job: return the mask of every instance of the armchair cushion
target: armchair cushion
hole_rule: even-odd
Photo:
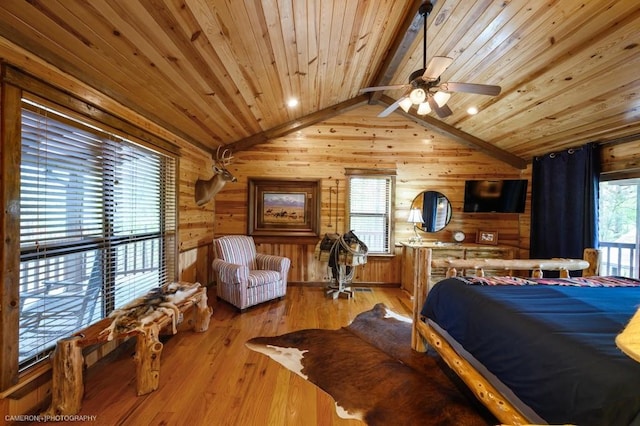
[[[276,271],[266,270],[254,270],[249,273],[248,279],[248,288],[269,284],[279,281],[281,277],[280,272]]]

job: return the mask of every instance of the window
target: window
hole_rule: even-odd
[[[370,254],[391,254],[391,246],[393,225],[392,218],[395,178],[395,171],[383,170],[357,170],[347,169],[349,197],[348,218],[349,230],[353,230],[358,237],[367,245]]]
[[[602,253],[600,275],[618,275],[639,278],[640,274],[639,267],[640,247],[640,235],[638,231],[640,227],[640,178],[633,178],[604,181],[600,181],[599,192],[599,221],[598,225],[599,247]]]
[[[176,158],[149,148],[109,129],[75,115],[23,98],[21,120],[20,212],[20,279],[19,366],[23,369],[48,355],[57,340],[106,316],[116,308],[153,288],[174,280],[176,275]]]

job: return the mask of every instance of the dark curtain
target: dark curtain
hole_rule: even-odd
[[[423,218],[424,222],[423,226],[423,230],[427,232],[435,232],[435,224],[437,217],[437,209],[438,193],[433,191],[428,191],[423,193]]]
[[[544,258],[561,257],[582,259],[584,248],[597,247],[599,164],[599,150],[597,144],[588,144],[582,147],[545,155],[534,159],[532,171],[532,195],[530,253],[530,258]]]

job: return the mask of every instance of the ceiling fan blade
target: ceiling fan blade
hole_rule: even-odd
[[[403,96],[390,105],[379,114],[378,117],[386,117],[389,115],[398,108],[400,104],[407,96]]]
[[[423,79],[428,80],[437,80],[442,73],[446,70],[453,61],[453,58],[441,56],[434,56],[429,62],[423,74]]]
[[[405,84],[400,84],[396,85],[382,86],[364,88],[359,91],[360,93],[364,93],[376,91],[387,90],[392,90],[405,88],[409,85]]]
[[[459,92],[478,94],[484,95],[495,96],[499,95],[501,91],[501,86],[469,83],[449,82],[440,85],[441,89],[446,91]]]
[[[428,101],[429,105],[433,111],[435,111],[437,115],[441,118],[444,118],[451,115],[452,111],[446,104],[441,107],[438,105],[433,96],[428,96]]]

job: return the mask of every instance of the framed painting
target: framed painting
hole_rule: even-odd
[[[481,244],[497,245],[498,243],[498,232],[496,231],[486,231],[478,230],[476,238],[476,243]]]
[[[320,220],[320,180],[302,179],[291,180],[276,178],[265,179],[249,178],[248,234],[255,236],[290,236],[318,237]]]

